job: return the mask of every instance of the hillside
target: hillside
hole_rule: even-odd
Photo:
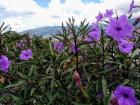
[[[40,36],[47,37],[51,35],[53,35],[61,31],[61,26],[45,26],[47,27],[42,27],[33,29],[29,29],[22,32],[20,33],[24,34],[22,33],[27,33],[32,36],[35,35]],[[136,19],[132,18],[134,19],[128,20],[131,22],[129,23],[134,23]],[[139,27],[140,27],[140,23],[136,26]]]
[[[48,27],[43,27],[32,29],[26,30],[20,33],[27,33],[32,36],[32,35],[36,35],[46,37],[46,36],[55,34],[61,31],[61,26],[46,26]]]

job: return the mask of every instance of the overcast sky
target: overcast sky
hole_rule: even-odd
[[[128,13],[129,5],[131,2],[131,0],[0,0],[0,23],[4,22],[3,21],[7,24],[10,24],[13,30],[20,31],[28,29],[46,26],[56,26],[61,25],[62,21],[64,22],[68,20],[68,17],[72,17],[73,16],[76,20],[77,25],[81,20],[87,18],[87,21],[91,22],[95,21],[95,16],[97,16],[99,11],[103,13],[104,13],[106,9],[113,9],[117,11],[118,13],[119,14]],[[135,9],[133,10],[134,14],[133,16],[136,17],[140,16],[140,9]],[[135,2],[136,4],[140,4],[140,0],[135,0]]]

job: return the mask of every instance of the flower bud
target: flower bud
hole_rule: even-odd
[[[75,70],[73,74],[73,78],[75,81],[77,86],[80,87],[81,87],[81,79],[79,73],[76,71]]]
[[[119,105],[117,98],[116,98],[113,94],[110,102],[110,105]]]

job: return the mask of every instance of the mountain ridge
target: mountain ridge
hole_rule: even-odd
[[[50,35],[52,35],[56,34],[61,31],[61,26],[43,26],[45,27],[40,27],[38,28],[25,30],[20,33],[22,34],[27,33],[32,36],[34,35],[46,37]]]
[[[19,33],[23,34],[26,33],[27,33],[32,36],[33,36],[33,35],[46,37],[57,34],[57,33],[62,31],[61,26],[43,26],[45,27],[40,27],[38,28],[25,30]],[[133,24],[134,23],[136,19],[134,18],[130,19],[129,22]],[[137,27],[140,27],[140,22],[138,25],[137,23]]]

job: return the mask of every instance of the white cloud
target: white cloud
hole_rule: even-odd
[[[11,11],[11,10],[19,12],[30,11],[37,11],[41,9],[41,7],[37,5],[35,1],[31,0],[0,0],[0,6],[4,7],[6,10],[7,11]]]
[[[106,9],[112,9],[117,10],[118,14],[127,13],[131,0],[99,0],[101,1],[100,3],[96,3],[92,2],[86,3],[81,2],[81,0],[65,0],[64,4],[59,1],[61,0],[51,0],[51,1],[47,8],[40,7],[34,0],[0,0],[0,16],[1,22],[4,21],[8,24],[10,24],[13,29],[17,31],[25,30],[26,29],[39,27],[44,26],[61,25],[62,21],[64,22],[67,21],[68,17],[72,17],[73,16],[76,20],[77,25],[81,20],[82,20],[86,18],[88,19],[86,20],[91,22],[95,20],[95,16],[97,15],[99,11],[104,12],[105,12]],[[140,13],[140,12],[137,11],[140,10],[140,9],[136,9],[138,10],[135,10],[134,16],[138,16]],[[140,4],[140,0],[135,0],[136,4]]]

